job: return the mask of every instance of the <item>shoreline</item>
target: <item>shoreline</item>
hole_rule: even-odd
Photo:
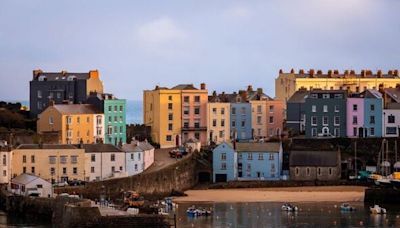
[[[272,202],[300,202],[304,203],[313,202],[360,202],[364,201],[364,192],[367,187],[357,186],[317,186],[315,187],[309,187],[267,188],[230,189],[219,189],[197,190],[189,190],[185,192],[188,196],[176,197],[173,200],[178,203],[187,203],[191,202],[204,203],[221,203]]]

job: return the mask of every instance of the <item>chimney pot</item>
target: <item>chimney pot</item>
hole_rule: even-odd
[[[296,71],[292,68],[290,72],[292,74],[296,73],[294,72]]]
[[[260,96],[263,92],[263,89],[261,88],[257,88],[257,92]]]
[[[281,70],[280,68],[279,73],[282,74],[283,72],[282,68]]]
[[[201,83],[200,86],[201,90],[205,90],[206,88],[206,84],[205,83]]]
[[[377,71],[377,75],[380,79],[382,76],[382,71],[380,70]]]
[[[394,76],[399,76],[399,72],[396,68],[396,70],[394,70]]]
[[[300,69],[299,72],[299,74],[304,74],[304,69]]]
[[[253,90],[252,85],[248,85],[247,91],[250,92],[254,91]]]

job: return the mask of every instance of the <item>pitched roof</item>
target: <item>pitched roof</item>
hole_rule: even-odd
[[[279,152],[280,150],[280,143],[274,142],[268,142],[264,143],[236,143],[236,151],[239,152]]]
[[[314,166],[329,167],[333,167],[337,166],[340,162],[339,160],[338,162],[338,151],[292,151],[290,152],[289,161],[289,166]]]
[[[84,80],[89,79],[90,74],[89,73],[83,73],[61,72],[41,72],[39,76],[36,77],[45,76],[48,82],[49,81],[64,81],[71,80],[71,78],[69,80],[68,77],[77,77],[75,78],[79,80]]]
[[[99,110],[93,105],[89,104],[57,104],[53,106],[53,107],[58,110],[61,114],[65,114],[69,115],[74,114],[100,114],[103,112]]]
[[[199,89],[195,88],[193,84],[180,84],[178,85],[177,85],[171,88],[171,89],[176,90],[197,90]]]
[[[21,144],[21,145],[16,148],[19,149],[76,149],[78,148],[73,145],[67,144],[41,144],[43,145],[37,144]]]
[[[110,152],[124,152],[117,147],[111,144],[82,144],[82,148],[86,150],[84,151],[87,153],[93,153]],[[80,146],[78,143],[77,147],[79,148]]]
[[[388,88],[384,89],[385,94],[391,97],[395,102],[400,103],[400,89],[394,88]]]
[[[45,180],[37,176],[30,174],[24,173],[12,179],[11,182],[13,183],[25,185],[28,184],[33,181],[37,179],[42,179],[44,182]]]
[[[310,91],[304,90],[299,90],[297,91],[289,98],[287,102],[290,103],[305,103],[305,99],[310,93]]]
[[[122,146],[122,150],[128,152],[141,152],[154,149],[154,148],[150,143],[146,142],[141,142],[134,140],[136,141],[133,141],[129,144],[125,144]]]

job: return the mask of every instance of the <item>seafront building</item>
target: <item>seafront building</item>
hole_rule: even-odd
[[[60,144],[56,145],[50,144],[22,144],[12,151],[13,155],[12,166],[12,177],[15,177],[24,173],[32,174],[42,178],[52,183],[57,183],[66,182],[72,180],[84,180],[85,166],[85,150],[81,148],[78,148],[73,145]]]
[[[126,171],[129,176],[138,174],[149,168],[154,162],[154,152],[155,148],[146,141],[142,142],[140,142],[134,139],[130,144],[123,144],[122,149],[125,153]]]
[[[213,151],[213,182],[224,182],[236,180],[279,180],[281,177],[283,154],[282,144],[277,142],[259,143],[238,143],[234,142],[233,144],[225,142],[217,146]]]
[[[93,105],[104,113],[104,123],[105,121],[104,130],[104,144],[112,144],[116,146],[126,143],[126,100],[117,98],[111,94],[100,94],[93,91],[88,98],[87,103]]]
[[[201,84],[199,89],[190,84],[184,84],[169,88],[156,86],[155,90],[145,90],[143,102],[144,104],[144,124],[151,128],[151,134],[153,142],[160,144],[161,148],[175,147],[181,145],[191,138],[195,138],[200,141],[203,145],[207,145],[207,113],[208,93],[205,84]]]
[[[30,82],[30,111],[31,117],[35,118],[49,105],[50,101],[54,101],[55,104],[61,104],[66,102],[75,103],[73,104],[85,103],[87,98],[91,92],[103,93],[103,84],[99,77],[99,72],[96,70],[89,71],[88,73],[73,73],[65,71],[59,72],[44,72],[41,70],[33,70],[33,78]]]
[[[210,97],[209,95],[207,107],[207,116],[208,114],[207,123],[207,134],[209,138],[209,143],[213,142],[217,144],[224,142],[230,142],[230,113],[231,105],[225,94],[217,95],[215,91]]]
[[[50,101],[50,105],[39,115],[37,122],[37,132],[40,134],[53,134],[57,135],[59,144],[64,144],[97,143],[104,142],[104,114],[93,105],[85,104],[54,104]]]
[[[53,188],[52,183],[32,174],[30,174],[24,173],[12,179],[9,188],[11,192],[12,193],[16,195],[27,196],[34,196],[48,198],[53,197]]]
[[[287,102],[286,119],[286,127],[290,134],[293,135],[305,135],[306,119],[305,100],[309,95],[310,92],[304,89],[299,89],[301,90],[296,91],[289,99]]]
[[[12,156],[11,147],[6,143],[8,142],[1,140],[0,141],[0,184],[5,184],[10,182],[11,178],[12,158]]]
[[[285,102],[285,104],[294,93],[302,88],[309,90],[315,89],[328,90],[347,90],[348,92],[357,93],[362,92],[367,89],[379,90],[381,88],[394,88],[400,83],[399,70],[389,70],[386,74],[380,70],[374,73],[370,70],[363,70],[359,73],[357,73],[353,70],[346,70],[342,72],[338,70],[330,70],[325,73],[320,70],[316,70],[312,69],[307,72],[303,70],[296,72],[293,69],[289,72],[284,72],[281,69],[278,76],[275,81],[275,98]]]

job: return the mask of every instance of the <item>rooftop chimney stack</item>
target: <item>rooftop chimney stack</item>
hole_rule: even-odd
[[[380,70],[378,70],[377,73],[378,78],[381,78],[382,76],[382,71]]]
[[[201,83],[200,86],[201,90],[205,90],[206,88],[206,84],[205,83]]]
[[[393,70],[389,70],[388,73],[388,75],[393,76]]]
[[[317,70],[317,75],[322,75],[323,74],[322,70]]]
[[[394,71],[394,76],[400,77],[399,76],[399,72],[396,68]]]
[[[361,70],[361,77],[365,78],[366,76],[366,70]]]
[[[248,85],[247,91],[250,92],[254,91],[253,90],[252,85]]]
[[[339,75],[339,70],[334,70],[334,73],[332,74]]]
[[[296,71],[292,68],[290,72],[292,74],[296,73],[294,72]]]
[[[283,70],[281,68],[279,71],[279,74],[283,74]]]
[[[332,77],[333,71],[332,70],[328,70],[328,77]]]
[[[304,74],[304,69],[300,69],[299,72],[299,74]]]
[[[315,73],[314,69],[310,69],[309,71],[309,75],[312,77],[313,77]]]
[[[261,88],[257,88],[257,92],[260,96],[263,92],[263,89]]]

